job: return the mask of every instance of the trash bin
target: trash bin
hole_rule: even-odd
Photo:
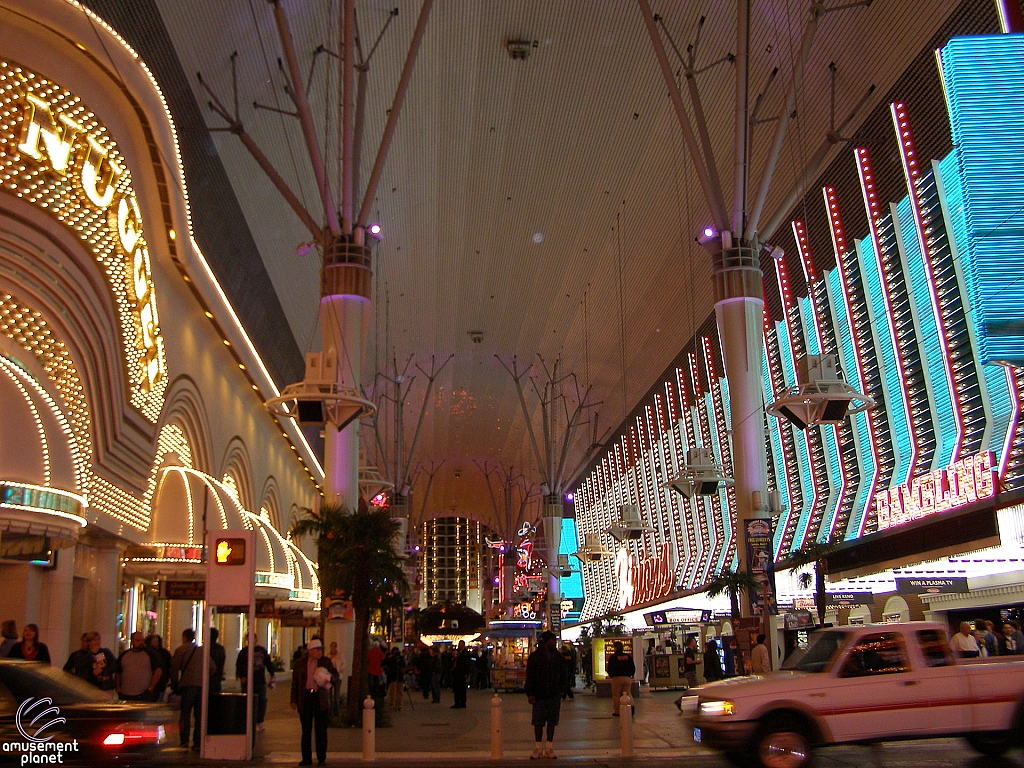
[[[247,697],[245,693],[214,693],[210,695],[209,708],[207,719],[207,735],[245,735],[246,728]]]

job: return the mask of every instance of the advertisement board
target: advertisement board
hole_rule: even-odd
[[[752,616],[762,616],[766,611],[770,614],[777,614],[773,551],[773,528],[770,519],[759,518],[746,521],[746,552],[748,573],[763,586],[758,592],[748,594]]]

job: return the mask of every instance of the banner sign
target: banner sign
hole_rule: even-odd
[[[958,460],[950,468],[937,470],[911,479],[908,483],[875,493],[873,503],[877,516],[879,531],[905,524],[944,511],[958,508],[995,496],[997,466],[992,452],[987,451]]]
[[[816,611],[816,602],[813,598],[796,597],[793,602],[793,610],[798,611],[803,610],[812,611]]]
[[[897,590],[898,594],[925,594],[956,593],[961,594],[969,592],[967,577],[951,577],[949,578],[896,578]]]
[[[752,616],[762,616],[766,611],[770,614],[777,614],[773,551],[773,528],[770,520],[762,518],[748,520],[746,526],[746,551],[748,572],[762,586],[757,592],[748,594]],[[766,596],[768,605],[764,605]]]
[[[672,624],[679,624],[692,625],[702,623],[709,623],[712,619],[712,611],[707,609],[691,609],[679,608],[645,613],[644,618],[648,626],[660,626]]]
[[[855,605],[874,605],[874,594],[871,592],[860,591],[858,592],[830,592],[826,594],[826,604],[830,606],[839,607],[849,607]]]
[[[625,545],[616,551],[615,568],[618,585],[618,597],[617,604],[620,611],[633,606],[653,601],[672,593],[674,569],[671,559],[670,544],[666,542],[657,547],[655,553],[638,561]]]
[[[178,600],[204,600],[206,592],[204,581],[173,581],[169,580],[160,582],[160,596],[163,599]]]

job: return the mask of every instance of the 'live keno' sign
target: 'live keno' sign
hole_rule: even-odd
[[[944,511],[959,508],[994,496],[996,492],[996,470],[993,452],[983,452],[960,460],[950,467],[921,475],[902,485],[876,493],[873,502],[877,514],[878,530],[884,530]]]

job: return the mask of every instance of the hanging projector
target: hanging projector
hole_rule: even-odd
[[[635,540],[640,539],[645,532],[654,532],[651,528],[645,527],[641,519],[638,506],[631,504],[619,506],[620,523],[604,531],[612,536],[616,541]]]
[[[780,398],[767,407],[767,413],[778,418],[784,418],[802,431],[813,425],[839,424],[849,415],[871,409],[876,404],[871,397],[859,393],[841,378],[834,355],[807,355],[800,360],[800,384],[785,390]]]
[[[599,562],[605,557],[611,557],[613,553],[602,546],[600,539],[600,534],[592,533],[588,533],[584,535],[584,546],[578,551],[572,554],[582,562]]]
[[[706,448],[694,448],[687,451],[687,463],[680,475],[667,483],[667,487],[673,489],[685,498],[691,498],[695,495],[708,496],[715,494],[721,487],[730,487],[734,485],[734,480],[724,474],[722,467],[716,463],[713,452]]]
[[[278,418],[289,418],[295,420],[299,426],[317,427],[329,424],[340,430],[353,421],[372,415],[376,407],[369,401],[361,397],[357,389],[336,382],[336,360],[332,353],[311,353],[306,355],[306,368],[304,381],[286,386],[280,395],[267,401],[266,406],[272,415]]]

